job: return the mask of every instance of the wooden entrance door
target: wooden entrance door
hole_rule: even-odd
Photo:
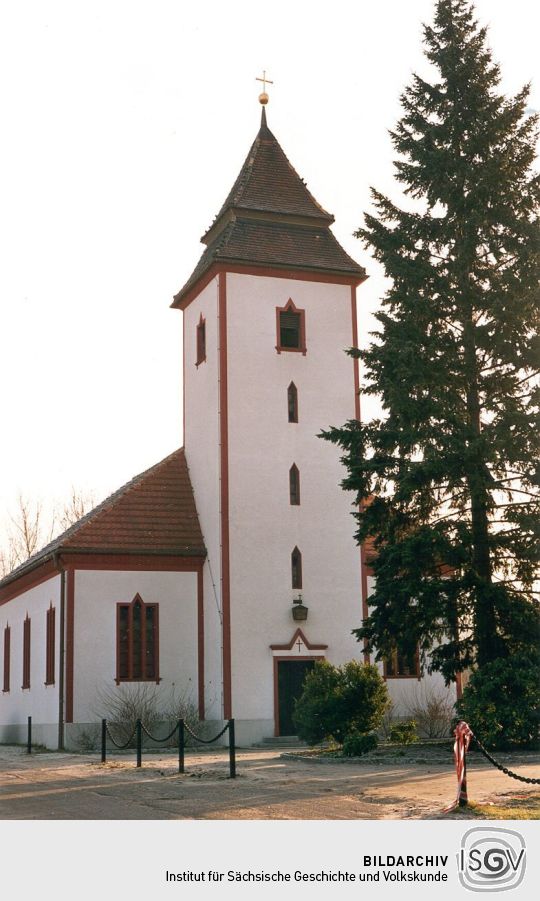
[[[277,734],[281,736],[295,735],[296,731],[292,719],[295,701],[302,693],[303,682],[307,672],[313,669],[314,660],[295,660],[281,660],[277,662],[278,672],[277,676],[278,704],[278,713]]]

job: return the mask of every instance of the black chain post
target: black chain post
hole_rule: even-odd
[[[139,769],[142,765],[142,723],[140,719],[138,719],[136,725],[136,748],[137,760],[136,765]]]
[[[107,726],[106,719],[102,719],[101,724],[101,762],[104,764],[106,761],[106,746],[107,730]]]
[[[28,715],[27,732],[27,753],[30,754],[32,753],[32,717]]]
[[[183,774],[185,771],[185,736],[184,719],[179,719],[178,723],[179,739],[179,773]]]
[[[230,769],[230,778],[236,778],[236,766],[235,743],[235,723],[234,719],[230,719],[228,724],[229,726],[229,747]]]

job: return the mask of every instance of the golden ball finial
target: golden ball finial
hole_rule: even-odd
[[[268,104],[269,100],[269,96],[266,92],[262,92],[259,96],[259,100],[260,104],[264,106]]]

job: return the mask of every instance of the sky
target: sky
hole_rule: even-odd
[[[335,215],[334,233],[346,250],[366,268],[371,278],[358,291],[360,343],[365,346],[384,287],[381,270],[354,235],[369,207],[371,184],[399,201],[392,170],[392,149],[388,132],[400,116],[399,97],[414,71],[425,72],[421,26],[433,18],[433,0],[336,0],[331,4],[276,0],[272,3],[209,0],[199,4],[168,0],[68,2],[4,0],[0,6],[0,302],[2,439],[0,443],[0,541],[19,492],[49,508],[62,503],[73,485],[99,500],[182,444],[182,313],[169,309],[172,297],[190,275],[203,249],[199,242],[231,187],[260,125],[259,84],[255,79],[265,68],[269,79],[268,125],[318,201]],[[540,85],[537,40],[540,17],[533,0],[477,0],[479,22],[490,25],[489,42],[502,70],[504,92],[513,93],[532,80],[531,108],[540,109]]]

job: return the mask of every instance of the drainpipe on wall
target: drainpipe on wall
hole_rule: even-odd
[[[66,584],[65,572],[62,565],[59,561],[57,553],[53,558],[55,565],[60,572],[61,581],[60,586],[60,636],[59,659],[59,699],[58,722],[58,750],[64,750],[65,745],[64,740],[64,696],[65,674],[65,606]]]

